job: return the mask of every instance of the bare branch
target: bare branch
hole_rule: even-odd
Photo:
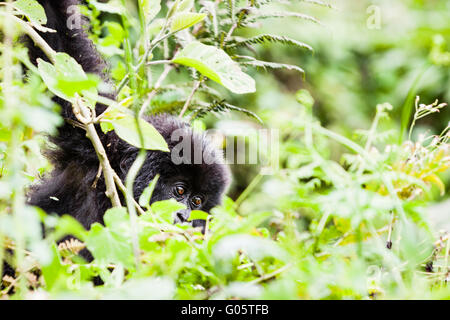
[[[111,166],[107,157],[106,152],[92,121],[95,117],[94,111],[87,108],[83,103],[82,99],[78,97],[73,105],[73,111],[78,120],[85,125],[86,135],[92,143],[96,152],[102,168],[103,174],[105,178],[106,191],[105,193],[110,200],[114,207],[121,207],[119,196],[114,181],[114,171]]]

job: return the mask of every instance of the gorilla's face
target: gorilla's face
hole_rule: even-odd
[[[137,200],[145,189],[158,174],[159,176],[157,183],[152,195],[151,203],[164,200],[173,199],[180,203],[184,204],[186,208],[175,213],[174,216],[174,223],[180,223],[192,225],[194,227],[201,227],[203,232],[206,224],[206,220],[198,220],[188,221],[192,210],[200,210],[209,213],[212,208],[220,204],[224,193],[229,183],[229,170],[227,166],[219,163],[205,164],[184,164],[176,165],[171,161],[170,154],[157,151],[151,151],[147,153],[147,158],[135,180],[134,189],[134,195]],[[129,156],[122,163],[124,176],[134,160],[135,156]]]
[[[154,115],[147,119],[158,131],[164,138],[168,145],[170,152],[154,151],[148,151],[146,159],[135,181],[134,194],[137,199],[157,174],[159,178],[151,199],[151,203],[172,198],[185,205],[186,209],[176,212],[174,216],[174,223],[185,223],[204,229],[206,222],[202,220],[188,221],[192,210],[201,210],[209,213],[212,208],[220,204],[222,197],[230,182],[230,172],[228,166],[223,163],[223,156],[205,135],[193,132],[189,125],[178,118],[167,115]],[[125,177],[138,152],[136,148],[130,146],[127,152],[121,154],[120,167]]]
[[[208,212],[214,207],[220,204],[220,199],[224,190],[218,190],[215,186],[210,183],[202,184],[202,181],[208,180],[213,181],[216,177],[207,175],[202,177],[205,173],[191,168],[194,166],[188,166],[182,171],[175,175],[165,176],[160,177],[153,193],[151,203],[158,201],[170,199],[174,199],[178,202],[184,204],[186,208],[178,211],[174,215],[174,223],[188,224],[194,227],[200,227],[203,233],[206,224],[206,220],[196,220],[188,221],[192,210],[200,210]]]

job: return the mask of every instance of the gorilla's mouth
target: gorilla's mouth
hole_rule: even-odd
[[[174,224],[188,225],[193,227],[196,228],[201,228],[201,232],[204,234],[205,233],[206,221],[201,219],[196,219],[189,221],[187,220],[189,216],[188,214],[187,218],[185,212],[177,212],[174,217]]]

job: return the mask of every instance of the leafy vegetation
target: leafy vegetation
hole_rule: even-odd
[[[338,41],[330,45],[326,26],[339,19],[337,26],[351,28],[354,20],[339,16],[334,8],[323,1],[207,1],[178,0],[167,3],[153,0],[99,2],[91,0],[81,9],[91,20],[90,36],[110,64],[119,100],[113,102],[97,93],[106,86],[99,78],[85,73],[71,56],[48,49],[34,30],[45,30],[46,17],[41,7],[33,0],[0,2],[0,259],[15,267],[16,275],[2,277],[0,298],[179,299],[392,299],[404,298],[449,299],[449,234],[439,230],[429,221],[428,208],[447,195],[450,161],[448,109],[445,103],[450,96],[448,1],[437,1],[435,10],[422,1],[381,2],[408,14],[410,19],[431,13],[442,17],[434,21],[420,20],[399,46],[383,29],[362,41],[355,34],[341,40],[343,31],[338,29]],[[127,207],[115,206],[106,212],[103,225],[96,223],[87,231],[69,215],[58,217],[26,204],[26,189],[51,166],[39,152],[49,135],[63,122],[51,97],[55,95],[72,102],[82,124],[100,123],[103,132],[114,130],[122,139],[142,149],[167,150],[167,146],[153,127],[144,121],[133,121],[143,114],[168,112],[184,116],[198,130],[241,126],[279,129],[280,167],[271,175],[262,175],[259,165],[247,166],[233,165],[234,184],[223,204],[208,215],[194,210],[191,219],[207,219],[207,229],[204,235],[191,227],[173,224],[172,214],[183,205],[171,200],[149,204],[156,178],[136,203],[127,196]],[[25,33],[47,53],[50,62],[40,61],[35,68],[18,38]],[[130,195],[132,180],[120,184],[112,175],[112,186]],[[97,101],[109,106],[103,114],[87,117]],[[88,264],[77,253],[87,248],[95,259]],[[419,67],[424,65],[433,72],[424,81]],[[334,19],[320,21],[306,11]],[[99,276],[104,284],[95,287],[91,278]],[[448,204],[440,214],[450,221]],[[300,25],[305,42],[296,40]],[[361,1],[363,17],[370,4]]]

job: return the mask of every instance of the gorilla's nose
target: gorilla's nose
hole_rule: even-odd
[[[190,211],[188,210],[180,210],[182,211],[178,211],[175,216],[175,223],[180,223],[187,222],[189,218],[190,214]]]

